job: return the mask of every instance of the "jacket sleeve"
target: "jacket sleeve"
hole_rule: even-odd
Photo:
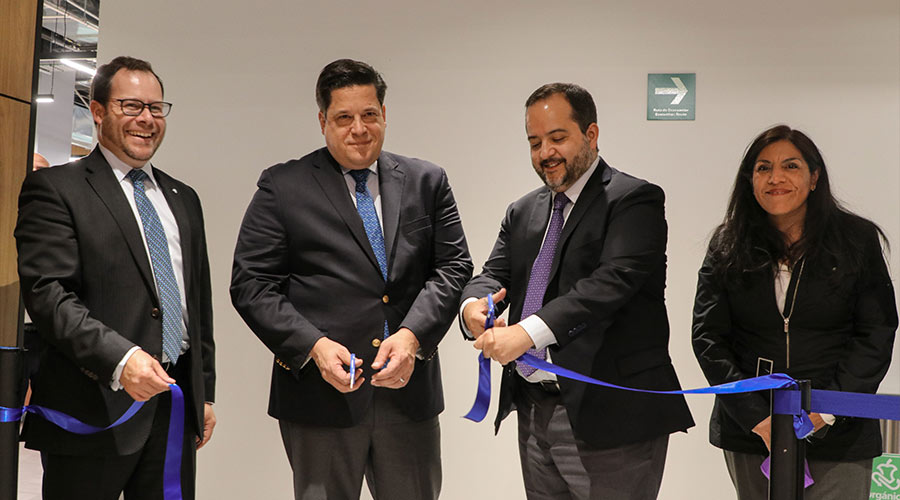
[[[75,363],[82,370],[96,375],[99,382],[105,384],[110,381],[117,365],[123,357],[135,344],[92,316],[77,294],[82,288],[82,269],[78,238],[70,208],[48,175],[37,172],[27,176],[19,196],[19,213],[15,233],[18,255],[18,268],[25,305],[43,338]]]
[[[431,273],[409,309],[400,326],[408,328],[414,333],[426,358],[430,357],[445,334],[457,311],[457,306],[463,288],[472,275],[473,266],[469,253],[459,213],[445,172],[441,169],[441,174],[435,195],[435,204],[433,246]]]
[[[839,362],[833,379],[826,389],[874,394],[889,368],[895,335],[898,325],[898,316],[893,286],[885,263],[877,233],[873,229],[868,236],[866,248],[865,264],[870,267],[863,273],[858,288],[857,299],[853,309],[853,329],[851,337],[846,345],[845,355]]]
[[[728,292],[714,275],[711,255],[708,253],[698,273],[698,281],[693,311],[692,344],[695,355],[710,386],[751,378],[756,374],[744,373],[738,365],[730,337],[733,333],[731,314],[728,299]],[[769,404],[759,391],[751,393],[717,396],[727,414],[748,433],[760,422],[769,416]]]
[[[234,256],[230,291],[233,306],[250,328],[271,351],[283,362],[292,367],[300,367],[306,362],[313,346],[324,334],[302,315],[293,305],[283,290],[290,276],[290,271],[287,235],[271,175],[268,170],[262,173],[258,182],[258,188],[247,209],[240,228]]]
[[[196,193],[191,189],[196,202],[195,212],[200,221],[200,226],[198,245],[199,273],[196,284],[200,297],[198,302],[200,307],[200,323],[199,328],[202,356],[202,372],[204,384],[204,397],[207,402],[215,402],[215,383],[216,379],[215,362],[215,346],[213,332],[213,316],[210,269],[204,219],[200,200]]]

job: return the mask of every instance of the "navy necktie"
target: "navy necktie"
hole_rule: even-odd
[[[563,210],[569,200],[564,193],[558,193],[554,198],[551,217],[545,238],[539,253],[533,264],[525,296],[521,318],[525,318],[533,314],[541,308],[548,283],[552,264],[555,257],[564,222]],[[537,370],[526,363],[516,362],[519,370],[526,378]],[[536,350],[532,348],[526,352],[541,359],[546,359],[546,348]]]
[[[355,188],[356,206],[363,223],[368,239],[377,261],[383,278],[387,281],[387,262],[384,237],[371,194],[367,186],[367,179],[371,172],[368,168],[360,170],[350,170],[349,174],[353,177],[356,183]],[[384,339],[388,336],[389,332],[387,321],[384,322]]]
[[[172,363],[176,363],[181,351],[182,333],[183,325],[181,299],[179,290],[172,266],[167,239],[160,218],[146,194],[144,184],[147,174],[140,169],[133,169],[128,175],[134,186],[134,197],[143,228],[151,260],[152,267],[157,286],[162,312],[162,350]]]

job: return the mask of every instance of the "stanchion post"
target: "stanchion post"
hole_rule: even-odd
[[[20,421],[0,423],[0,500],[15,499],[17,495],[18,453],[18,438]],[[0,406],[11,408],[21,408],[24,402],[24,395],[22,391],[22,350],[17,348],[2,348],[0,352]]]
[[[805,453],[805,441],[796,439],[793,424],[793,415],[787,414],[774,414],[774,403],[772,411],[770,481],[769,486],[769,500],[802,500],[804,491]],[[800,390],[801,407],[809,413],[811,388],[808,380],[798,382]],[[774,390],[771,397],[774,402]]]

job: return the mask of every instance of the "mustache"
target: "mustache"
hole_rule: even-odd
[[[548,168],[551,164],[556,163],[563,163],[565,162],[565,158],[559,157],[551,157],[540,162],[540,166],[543,168]]]

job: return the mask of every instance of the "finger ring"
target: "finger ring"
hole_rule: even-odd
[[[405,383],[405,379],[401,377],[400,379],[399,377],[399,381],[402,383]]]

